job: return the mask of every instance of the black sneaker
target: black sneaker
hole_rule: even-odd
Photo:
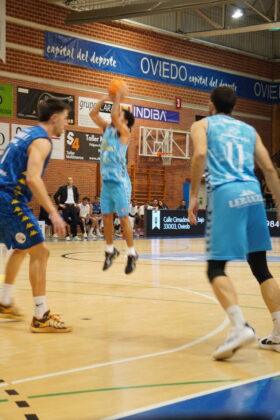
[[[138,255],[136,252],[136,255],[128,255],[127,258],[127,263],[125,269],[125,274],[129,274],[133,272],[135,270],[136,266],[136,262],[138,259]]]
[[[107,270],[112,264],[114,259],[120,255],[120,253],[115,247],[112,253],[106,252],[105,253],[105,259],[103,267],[103,271]]]

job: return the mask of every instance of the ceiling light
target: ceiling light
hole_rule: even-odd
[[[236,9],[232,15],[231,14],[232,18],[237,19],[241,18],[243,15],[243,11],[240,9]]]

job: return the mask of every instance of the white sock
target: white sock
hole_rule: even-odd
[[[41,319],[47,310],[46,303],[46,296],[35,296],[37,297],[33,297],[34,303],[34,316],[39,319]]]
[[[4,305],[8,306],[9,305],[12,303],[12,299],[14,286],[13,284],[8,284],[4,282],[2,284],[2,290],[0,302]]]
[[[114,251],[114,245],[112,244],[108,245],[107,243],[106,246],[105,251],[108,253],[113,253]]]
[[[128,247],[127,250],[127,255],[131,255],[136,256],[136,252],[134,247]]]
[[[230,321],[234,328],[243,328],[246,322],[243,316],[241,309],[238,305],[233,305],[229,307],[228,307],[226,311]]]
[[[274,327],[273,332],[275,334],[280,337],[280,311],[275,312],[271,313],[272,318]]]

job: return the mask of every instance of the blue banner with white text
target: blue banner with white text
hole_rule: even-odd
[[[133,108],[133,114],[135,118],[142,119],[157,121],[172,123],[177,123],[177,125],[180,121],[180,113],[176,111],[165,110],[161,109],[145,107],[141,106],[134,105]]]
[[[238,96],[243,98],[273,103],[280,103],[280,83],[267,81],[260,79],[234,74],[188,63],[184,61],[177,60],[173,60],[157,55],[134,51],[133,50],[85,40],[47,31],[45,33],[45,58],[49,60],[112,73],[189,88],[205,91],[211,91],[213,88],[224,85],[232,87]]]

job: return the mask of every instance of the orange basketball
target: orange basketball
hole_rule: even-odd
[[[114,95],[122,88],[124,88],[126,94],[128,90],[127,84],[122,80],[123,79],[117,78],[111,81],[108,87],[108,91],[110,95]]]

